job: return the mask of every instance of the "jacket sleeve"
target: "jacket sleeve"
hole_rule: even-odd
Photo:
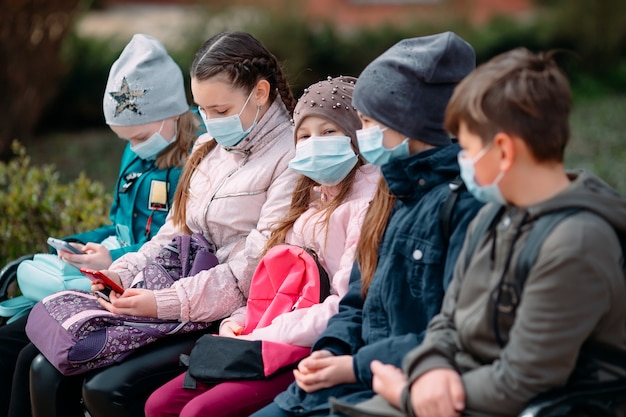
[[[176,236],[183,232],[175,227],[171,218],[171,212],[169,213],[165,224],[160,229],[158,233],[149,241],[144,243],[136,252],[129,252],[119,258],[112,263],[109,269],[117,273],[120,277],[124,288],[130,287],[136,276],[144,269],[146,265],[154,259],[164,245],[168,243]]]
[[[360,203],[360,210],[356,211],[347,225],[345,243],[340,261],[339,268],[331,277],[331,294],[322,303],[314,305],[308,308],[298,309],[281,315],[273,320],[271,325],[253,331],[252,336],[256,339],[273,341],[307,347],[311,347],[319,335],[326,329],[329,319],[338,312],[338,306],[341,299],[348,291],[350,272],[354,263],[356,250],[364,216],[368,206],[368,200]],[[332,239],[332,229],[327,238]],[[333,226],[338,229],[338,225]]]
[[[112,259],[114,261],[116,260],[127,253],[131,252],[135,252],[138,251],[145,242],[140,242],[135,244],[121,247],[122,248],[113,249],[109,251]]]
[[[110,224],[91,230],[64,237],[63,240],[71,242],[79,242],[85,244],[91,242],[100,243],[105,239],[110,236],[115,236],[116,234],[115,226],[112,224]]]
[[[545,241],[536,263],[528,277],[514,323],[509,335],[509,341],[499,355],[499,359],[488,365],[477,368],[462,375],[468,407],[475,410],[493,413],[517,413],[536,395],[553,387],[565,385],[575,366],[581,346],[595,331],[600,320],[611,308],[611,295],[623,290],[620,246],[615,234],[608,224],[574,223],[572,217],[561,223]]]
[[[337,314],[330,318],[326,329],[314,344],[311,350],[328,350],[336,355],[350,355],[360,348],[364,343],[361,336],[362,322],[363,299],[361,296],[361,274],[355,261],[351,271],[349,289],[345,296],[340,300]]]
[[[225,323],[229,322],[233,322],[238,324],[239,326],[243,328],[245,324],[247,310],[247,306],[243,306],[234,311],[231,315],[223,320],[220,324],[220,329]]]
[[[457,271],[454,279],[445,294],[441,311],[430,322],[425,335],[423,342],[410,350],[403,360],[402,366],[409,379],[409,383],[413,382],[423,374],[429,370],[437,368],[453,368],[453,362],[454,356],[458,349],[457,334],[453,319],[456,306],[456,302],[461,282]],[[457,263],[457,270],[461,268]]]
[[[267,198],[261,210],[259,220],[255,229],[235,243],[230,251],[226,260],[215,267],[183,280],[179,280],[171,287],[154,292],[157,303],[158,317],[164,319],[178,319],[184,322],[191,321],[213,321],[226,317],[238,308],[245,305],[250,287],[250,281],[259,260],[259,256],[267,240],[271,224],[278,221],[286,212],[291,201],[291,195],[297,174],[289,169],[284,169],[272,182],[267,191]],[[153,239],[145,245],[160,244]],[[164,227],[166,231],[170,230],[167,223]]]

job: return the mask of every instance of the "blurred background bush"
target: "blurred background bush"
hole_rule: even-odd
[[[15,156],[8,163],[0,162],[0,240],[6,243],[0,246],[0,258],[7,260],[16,258],[24,254],[49,251],[46,241],[48,236],[60,237],[95,228],[109,222],[108,209],[111,203],[111,196],[100,182],[92,181],[83,172],[67,183],[59,181],[60,174],[54,165],[33,165],[23,146],[16,141],[11,145]]]
[[[104,224],[124,144],[105,126],[101,110],[102,96],[110,66],[135,32],[150,33],[162,40],[186,76],[195,52],[206,39],[222,30],[247,30],[260,39],[283,63],[296,97],[308,85],[328,75],[358,75],[366,64],[400,39],[452,29],[475,47],[479,64],[502,52],[521,45],[533,50],[563,49],[558,59],[572,82],[575,104],[572,120],[572,142],[566,154],[567,167],[589,169],[626,194],[626,143],[624,139],[626,100],[626,2],[619,0],[516,0],[511,3],[528,4],[521,13],[478,13],[469,6],[480,1],[446,0],[391,2],[368,0],[314,0],[218,1],[152,0],[157,3],[129,4],[121,0],[0,0],[0,113],[0,219],[0,267],[7,260],[35,250],[45,250],[46,235],[60,236]],[[345,10],[372,7],[377,4],[376,14],[389,16],[375,24],[369,16],[351,19]],[[384,3],[420,3],[421,12],[409,13],[396,6],[384,7]],[[315,14],[311,7],[327,8],[328,15]],[[23,147],[10,145],[17,138]],[[439,9],[439,13],[428,13],[428,8]],[[109,27],[115,18],[118,26]]]

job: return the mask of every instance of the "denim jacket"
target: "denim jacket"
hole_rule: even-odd
[[[449,236],[443,236],[439,221],[439,211],[450,192],[449,183],[459,175],[457,156],[460,148],[456,143],[391,161],[382,167],[382,172],[390,190],[397,198],[380,245],[378,265],[364,301],[361,296],[361,277],[356,263],[352,272],[350,288],[339,304],[339,312],[330,319],[327,329],[314,344],[313,350],[328,350],[337,355],[352,355],[357,383],[337,386],[307,394],[294,383],[274,400],[282,409],[300,414],[315,410],[328,409],[328,400],[331,396],[349,403],[360,402],[373,396],[370,362],[375,359],[400,367],[405,354],[422,341],[428,322],[440,309],[444,292],[451,280],[455,263],[462,245],[468,225],[482,205],[465,190],[461,191],[454,208]]]

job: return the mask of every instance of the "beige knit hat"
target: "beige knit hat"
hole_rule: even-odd
[[[356,110],[352,105],[352,95],[356,82],[356,78],[349,76],[341,76],[333,78],[329,76],[326,80],[320,81],[304,89],[304,93],[299,99],[294,111],[294,140],[297,131],[303,120],[308,116],[318,116],[330,121],[337,125],[346,135],[350,137],[354,148],[358,150],[355,131],[361,128],[361,122],[357,114]]]

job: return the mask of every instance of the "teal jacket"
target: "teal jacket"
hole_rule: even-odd
[[[182,167],[159,169],[154,165],[154,161],[141,160],[130,148],[129,143],[124,150],[109,217],[112,223],[93,230],[65,237],[64,240],[84,243],[91,242],[99,243],[110,236],[117,235],[123,247],[109,251],[113,261],[128,252],[135,251],[145,242],[155,235],[159,229],[164,223],[172,202],[182,169]],[[158,207],[154,204],[150,206],[151,192],[156,195],[159,188],[165,183],[167,204]]]

